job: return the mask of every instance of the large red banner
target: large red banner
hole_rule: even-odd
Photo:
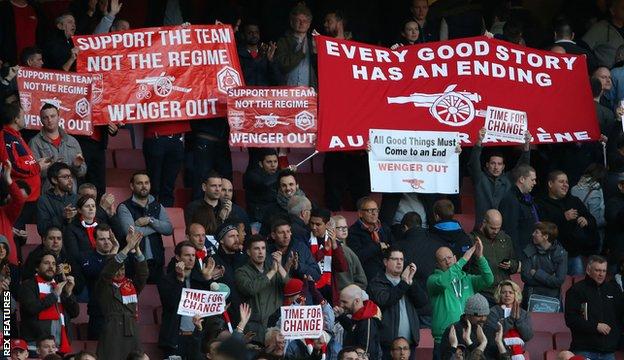
[[[269,88],[255,87],[240,87],[229,90],[228,103],[228,118],[230,126],[230,145],[246,147],[314,147],[317,127],[317,100],[314,88],[300,87],[273,87]]]
[[[79,72],[94,73],[94,92],[92,117],[95,124],[106,124],[110,121],[116,122],[135,123],[226,117],[227,92],[230,88],[243,85],[243,79],[238,59],[233,31],[229,25],[203,25],[201,26],[148,28],[122,32],[72,37],[79,50],[77,68]]]
[[[406,130],[459,131],[462,144],[469,146],[475,142],[478,130],[484,126],[486,116],[526,113],[526,118],[534,143],[553,143],[575,141],[598,140],[600,134],[588,79],[585,57],[555,54],[483,37],[471,38],[403,47],[393,50],[366,44],[320,36],[316,36],[319,70],[319,126],[317,149],[323,151],[366,149],[369,128]],[[504,144],[491,138],[486,138],[484,142]]]
[[[80,74],[23,67],[17,73],[17,82],[21,105],[25,114],[26,129],[41,130],[40,110],[42,106],[48,103],[59,109],[59,126],[70,134],[87,135],[93,134],[90,105],[92,76],[88,74]]]

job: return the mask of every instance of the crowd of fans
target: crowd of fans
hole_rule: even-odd
[[[383,194],[381,203],[371,196],[366,151],[326,153],[323,166],[325,194],[324,206],[299,186],[297,168],[288,164],[287,149],[248,149],[249,162],[243,177],[245,203],[235,201],[227,119],[144,123],[143,153],[147,167],[128,178],[132,197],[121,200],[106,192],[106,150],[109,136],[115,136],[122,125],[135,132],[137,125],[112,124],[97,127],[91,136],[71,136],[58,125],[63,110],[50,103],[40,109],[41,131],[27,131],[15,81],[19,66],[74,71],[77,52],[70,38],[76,34],[96,34],[142,26],[123,16],[120,0],[76,0],[53,20],[37,0],[0,1],[0,102],[3,126],[0,136],[0,288],[10,296],[11,359],[148,359],[139,337],[139,296],[147,285],[157,285],[161,305],[159,347],[169,359],[401,359],[414,359],[423,329],[432,329],[434,359],[522,359],[535,330],[530,321],[533,312],[562,312],[573,341],[560,358],[615,359],[615,352],[622,349],[624,312],[624,137],[620,118],[624,113],[624,0],[566,1],[556,8],[538,1],[544,12],[511,0],[457,0],[376,2],[340,1],[335,3],[295,1],[215,1],[208,15],[198,13],[189,0],[150,1],[147,25],[177,25],[220,20],[233,25],[246,85],[317,86],[316,50],[312,30],[334,37],[398,46],[481,35],[486,31],[503,40],[547,50],[585,56],[602,136],[600,142],[531,146],[529,133],[522,148],[483,148],[484,129],[474,147],[461,153],[461,171],[474,186],[474,205],[466,205],[459,197],[439,194]],[[322,305],[324,334],[314,339],[285,340],[280,330],[280,306]],[[177,315],[183,288],[227,292],[228,308],[224,314],[205,318]],[[173,207],[176,179],[182,169],[193,199],[184,210],[186,239],[177,238],[173,257],[167,257],[162,237],[174,232],[167,208]],[[98,341],[96,353],[73,351],[71,319],[78,317],[81,303],[88,303],[88,339]],[[42,243],[22,258],[26,224],[36,224]],[[474,228],[461,227],[455,208],[474,215]],[[337,211],[355,208],[358,220],[351,224]],[[566,294],[561,289],[567,276],[578,277]],[[554,19],[540,18],[551,11]],[[519,275],[522,285],[510,280]]]

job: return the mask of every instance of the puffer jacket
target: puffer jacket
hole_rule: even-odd
[[[535,294],[557,298],[560,298],[560,289],[564,281],[567,274],[567,266],[568,254],[561,244],[556,240],[548,250],[544,250],[532,243],[526,246],[523,251],[522,270],[521,276],[524,283],[523,296],[523,307],[526,308],[530,295]],[[534,275],[529,274],[533,268],[536,271]]]

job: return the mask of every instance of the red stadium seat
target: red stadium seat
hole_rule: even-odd
[[[173,235],[168,235],[166,236],[162,236],[163,246],[166,248],[174,248],[175,246]]]
[[[167,214],[175,230],[176,229],[185,229],[185,226],[184,213],[182,208],[172,207],[174,208],[166,208]]]
[[[156,323],[154,317],[154,309],[156,309],[152,306],[144,305],[139,305],[138,314],[138,324],[143,325],[151,325]]]
[[[510,277],[512,281],[516,283],[520,288],[522,291],[524,284],[521,278],[521,274],[517,273],[516,274],[512,274]]]
[[[473,214],[456,214],[454,218],[460,223],[462,228],[465,232],[469,232],[473,230],[475,222],[475,215]]]
[[[570,289],[573,284],[573,277],[568,275],[565,279],[564,282],[561,287],[561,291],[562,303],[565,304],[565,299],[567,291]]]
[[[121,149],[114,151],[114,156],[116,168],[121,169],[143,170],[147,169],[146,168],[145,162],[142,150],[136,149]]]
[[[129,129],[119,129],[117,135],[109,137],[108,144],[108,150],[127,149],[133,149],[131,135]]]
[[[334,212],[333,215],[340,215],[344,217],[345,217],[348,226],[350,226],[355,223],[358,219],[359,218],[358,213],[357,211],[341,211],[339,212]]]
[[[577,275],[573,276],[573,280],[572,278],[573,283],[576,283],[581,281],[585,279],[585,275]]]
[[[537,359],[543,359],[546,352],[553,349],[553,340],[552,333],[543,331],[535,331],[534,336],[525,346],[526,351],[530,354],[532,358]],[[533,323],[534,328],[541,328],[537,326]]]
[[[244,189],[243,184],[243,178],[244,172],[237,171],[233,171],[233,180],[232,182],[234,191],[237,192],[237,191],[241,191]]]
[[[138,297],[140,306],[150,306],[154,307],[161,306],[160,297],[157,286],[152,284],[147,284],[141,292]]]
[[[113,156],[114,150],[107,149],[105,152],[106,169],[115,168],[114,155]]]
[[[174,191],[174,207],[176,207],[184,209],[192,200],[192,189],[188,188],[176,188]]]
[[[85,341],[77,340],[71,340],[70,343],[72,350],[73,353],[76,353],[85,350]]]
[[[136,171],[131,169],[106,169],[106,182],[107,186],[114,187],[129,187],[130,180],[132,176]]]
[[[186,234],[185,229],[181,229],[177,228],[179,229],[174,229],[173,238],[174,243],[177,244],[181,242],[186,240]]]
[[[37,225],[35,224],[25,224],[25,229],[27,233],[27,237],[26,244],[29,245],[40,245],[42,242],[41,236],[39,234],[37,230]]]
[[[132,192],[130,188],[129,187],[129,180],[125,187],[107,187],[106,189],[106,193],[111,194],[115,197],[115,201],[117,205],[126,200],[132,196]]]
[[[143,344],[149,343],[154,344],[158,344],[159,326],[154,324],[149,325],[139,324],[139,332],[140,342]]]
[[[476,213],[475,212],[475,200],[474,195],[470,194],[464,194],[463,191],[460,195],[461,209],[461,214],[467,214],[467,215]]]
[[[545,355],[545,360],[557,360],[558,354],[563,350],[548,350]]]
[[[174,257],[174,248],[172,247],[166,247],[164,253],[165,259],[165,263],[168,264],[168,261]]]
[[[308,199],[312,201],[316,206],[323,207],[325,202],[324,198],[325,192],[323,174],[315,174],[309,173],[305,174],[299,173],[297,176],[297,180],[301,189],[305,192]]]
[[[554,334],[554,345],[556,349],[568,349],[570,348],[571,340],[571,333],[569,332],[558,332]]]
[[[89,317],[87,313],[87,304],[85,303],[78,303],[79,307],[79,315],[75,318],[71,319],[71,322],[78,324],[84,323],[88,323],[89,319]]]
[[[534,329],[539,329],[542,331],[546,331],[554,334],[558,332],[570,332],[569,328],[565,324],[564,313],[541,313],[531,312],[530,315],[532,324]]]
[[[461,191],[462,194],[467,194],[475,196],[474,195],[474,186],[472,180],[469,176],[466,176],[462,178]]]
[[[434,340],[431,333],[431,329],[420,329],[420,340],[418,346],[416,350],[416,359],[431,359],[433,355]]]
[[[232,167],[233,171],[236,171],[243,172],[246,170],[248,163],[248,154],[245,152],[233,152],[232,154],[231,152],[232,162]]]

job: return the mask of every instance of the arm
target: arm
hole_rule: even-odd
[[[135,229],[143,234],[143,236],[148,236],[155,233],[155,231],[152,227],[148,226],[134,226],[134,220],[131,214],[127,208],[125,204],[120,204],[117,209],[117,216],[118,216],[122,231],[122,235],[126,235],[130,227],[134,227]]]
[[[347,242],[352,251],[356,254],[362,264],[368,262],[371,258],[376,257],[381,257],[382,251],[380,245],[371,241],[368,242],[362,241],[361,237],[356,237],[351,235],[351,230],[349,230],[349,237]]]
[[[316,281],[320,278],[321,274],[318,264],[314,261],[311,253],[307,247],[302,246],[298,249],[299,259],[299,265],[297,269],[294,269],[297,277],[302,278],[306,275],[308,275]]]
[[[556,267],[556,274],[550,274],[546,273],[543,269],[538,269],[534,275],[535,279],[546,286],[553,288],[560,288],[564,281],[567,274],[567,254],[564,250],[559,258],[555,258],[551,261],[557,262]]]
[[[46,295],[44,299],[39,299],[38,285],[33,279],[29,279],[27,283],[26,282],[20,287],[20,291],[18,295],[18,299],[22,313],[26,313],[35,316],[45,309],[46,309],[58,302],[58,296],[53,292]]]
[[[173,231],[173,227],[165,209],[161,204],[160,210],[159,217],[153,219],[153,221],[150,225],[155,231],[162,235],[171,235]]]
[[[480,275],[469,275],[475,292],[482,290],[489,287],[493,284],[494,280],[493,274],[485,257],[481,255],[477,260],[477,264],[479,269]]]
[[[478,140],[474,147],[471,149],[470,156],[468,164],[471,176],[475,184],[480,181],[483,175],[483,171],[482,169],[480,160],[482,152],[481,140]]]
[[[426,291],[422,287],[419,282],[415,277],[412,284],[408,290],[407,294],[416,309],[426,306],[429,301]]]
[[[282,73],[285,74],[291,71],[302,61],[305,56],[302,49],[296,50],[293,48],[295,47],[287,36],[285,36],[278,40],[277,48],[275,54],[275,61]],[[308,44],[309,48],[308,50],[311,51],[312,44]]]
[[[405,294],[406,294],[410,287],[405,281],[401,280],[398,285],[394,286],[388,281],[384,281],[386,276],[382,274],[381,277],[377,277],[370,282],[368,289],[369,294],[374,303],[378,305],[383,310],[391,307],[398,303]]]
[[[451,282],[453,278],[458,276],[461,274],[463,266],[467,263],[466,259],[462,258],[454,264],[446,271],[433,273],[427,280],[427,290],[430,295],[434,294],[438,294],[442,292],[447,288],[451,286]]]
[[[61,296],[61,303],[62,301],[64,312],[65,310],[71,319],[75,318],[79,315],[80,311],[79,305],[74,295],[75,294],[68,295],[63,292]]]
[[[520,334],[523,341],[527,342],[533,338],[533,331],[529,312],[521,308],[520,313],[520,318],[514,321],[514,325]]]
[[[566,324],[572,332],[591,334],[598,334],[597,326],[599,321],[589,318],[585,321],[582,309],[583,298],[573,286],[567,291],[564,307],[565,311],[564,315]]]
[[[102,17],[100,21],[96,27],[93,33],[95,35],[107,33],[109,32],[112,25],[115,19],[115,15],[112,15],[112,17],[110,13]]]
[[[158,287],[159,292],[164,311],[168,311],[176,314],[182,291],[185,285],[184,281],[180,281],[176,276],[174,272],[173,274],[168,274],[164,276]]]
[[[25,203],[26,198],[23,196],[22,192],[18,186],[14,181],[11,181],[9,188],[9,193],[11,196],[9,203],[2,207],[2,209],[5,213],[10,223],[14,224],[17,219],[18,218]]]
[[[63,230],[62,214],[56,214],[53,210],[49,208],[45,196],[41,196],[37,202],[37,230],[40,235],[44,235],[47,229],[51,226],[56,226]]]
[[[249,276],[249,272],[243,267],[236,270],[235,277],[237,288],[243,296],[254,296],[258,294],[261,290],[265,288],[271,284],[271,279],[268,278],[268,274],[263,274],[259,273],[254,276]]]
[[[136,266],[136,272],[133,280],[138,295],[143,290],[146,284],[147,280],[149,276],[149,271],[147,263],[143,254],[137,253],[136,258],[137,263]]]

